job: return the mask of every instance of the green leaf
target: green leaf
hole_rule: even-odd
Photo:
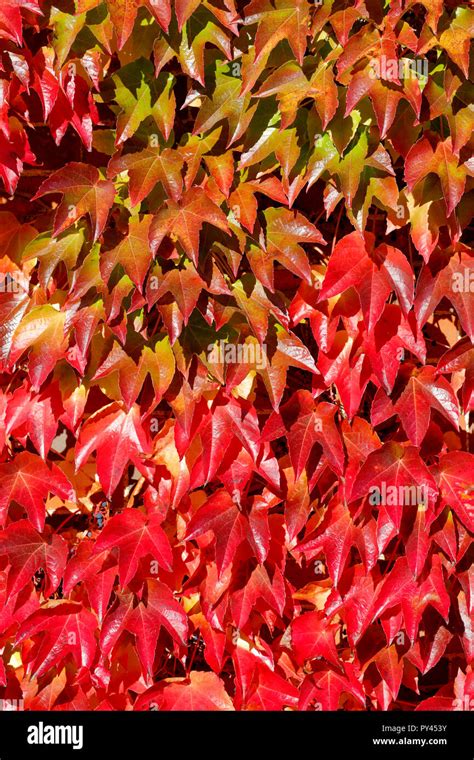
[[[28,363],[28,373],[34,390],[38,390],[53,368],[58,360],[63,357],[67,347],[68,341],[65,328],[65,313],[58,310],[48,303],[34,308],[23,318],[16,330],[13,339],[10,359],[14,364],[27,349],[31,348]]]
[[[123,67],[112,76],[115,86],[115,99],[121,110],[117,120],[117,128],[116,145],[118,146],[134,135],[138,128],[145,119],[151,116],[167,141],[173,126],[176,104],[173,88],[174,80],[173,74],[161,72],[155,80],[152,63],[141,58]]]
[[[211,97],[206,95],[196,118],[193,131],[193,135],[208,131],[222,120],[228,120],[228,146],[240,137],[245,131],[256,108],[256,105],[249,109],[250,95],[240,95],[241,85],[241,80],[235,77],[229,76],[219,70],[216,73],[216,85]]]
[[[358,189],[368,150],[368,141],[366,132],[362,132],[359,137],[358,142],[340,160],[337,168],[336,173],[340,180],[341,188],[349,208],[352,207],[353,201]]]
[[[53,273],[59,263],[63,262],[68,272],[74,268],[84,243],[85,239],[85,234],[83,229],[79,229],[73,231],[69,230],[53,239],[50,232],[46,232],[39,235],[27,245],[23,254],[23,261],[29,261],[33,259],[39,259],[38,276],[38,280],[45,290]]]

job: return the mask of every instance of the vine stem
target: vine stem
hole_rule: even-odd
[[[191,656],[189,664],[186,668],[186,675],[188,676],[191,671],[192,667],[195,657],[200,637],[200,635],[198,639],[195,643]]]
[[[413,253],[411,237],[409,232],[407,232],[408,243],[408,247],[410,263],[412,270],[413,271],[414,271],[413,264]]]
[[[323,208],[321,212],[320,212],[316,218],[313,223],[315,226],[324,214],[325,213],[325,209]]]
[[[82,515],[83,513],[79,511],[77,511],[68,515],[68,516],[54,531],[54,533],[58,533],[71,519],[79,515]]]
[[[392,569],[391,564],[393,561],[397,551],[401,542],[401,537],[399,537],[394,547],[388,560],[386,569],[384,573],[383,574],[384,576],[388,574],[390,568],[391,569]]]
[[[155,334],[158,328],[158,326],[162,324],[162,321],[161,316],[158,311],[158,316],[156,320],[151,333],[149,336],[148,340],[150,340]]]
[[[331,255],[334,250],[336,242],[340,224],[344,208],[344,204],[345,203],[341,202],[341,207],[338,216],[334,233],[331,251]]]
[[[374,235],[375,236],[377,220],[378,220],[378,211],[376,207],[375,208],[374,213],[372,217],[372,232]]]

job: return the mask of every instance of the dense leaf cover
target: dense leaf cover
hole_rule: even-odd
[[[474,407],[474,264],[468,234],[474,194],[473,123],[470,46],[474,15],[467,2],[432,0],[249,0],[2,0],[0,7],[0,382],[0,700],[20,700],[26,710],[283,710],[458,710],[474,705],[473,620],[474,454],[469,451],[469,415]]]

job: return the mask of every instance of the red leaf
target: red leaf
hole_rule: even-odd
[[[393,645],[384,649],[376,656],[375,661],[379,672],[382,678],[389,688],[393,699],[396,700],[400,689],[403,673],[403,662],[398,653],[395,646]]]
[[[391,517],[395,525],[398,525],[403,507],[417,507],[420,502],[432,509],[437,497],[437,490],[436,483],[420,457],[416,448],[412,446],[404,447],[394,442],[389,442],[370,454],[363,465],[355,480],[351,495],[351,501],[368,496],[371,504],[388,506]]]
[[[150,515],[148,519],[143,513],[136,510],[129,509],[111,518],[101,533],[95,544],[94,553],[100,553],[107,549],[117,548],[120,552],[119,561],[119,576],[122,587],[128,585],[137,572],[139,560],[150,554],[165,570],[172,570],[172,553],[168,538],[160,526],[161,520],[157,515]]]
[[[350,663],[345,663],[345,669],[349,677],[344,677],[339,673],[330,669],[318,673],[305,680],[301,689],[300,710],[311,709],[329,711],[335,711],[339,709],[340,700],[343,693],[349,694],[355,697],[359,703],[365,706],[364,692]]]
[[[332,503],[321,526],[318,526],[318,536],[310,538],[296,548],[301,551],[310,559],[322,549],[325,555],[328,565],[330,574],[336,587],[338,586],[350,551],[356,540],[356,530],[348,509],[338,502]]]
[[[474,455],[460,451],[448,453],[442,456],[439,463],[439,483],[443,501],[451,506],[454,511],[471,531],[474,527],[474,494],[473,490],[474,476]]]
[[[176,601],[168,588],[158,581],[148,580],[147,585],[148,592],[146,603],[141,603],[133,609],[126,622],[126,628],[136,636],[138,653],[147,673],[151,676],[153,672],[153,664],[156,646],[161,626],[165,628],[175,640],[182,644],[186,643],[188,632],[188,623],[186,614],[180,604]]]
[[[67,654],[72,654],[76,660],[82,667],[89,668],[92,664],[97,648],[95,633],[97,622],[94,616],[80,604],[63,599],[59,599],[52,602],[48,602],[39,610],[31,615],[20,627],[17,638],[18,643],[38,636],[38,646],[34,651],[28,667],[34,677],[41,677],[51,668],[63,661]]]
[[[281,615],[283,611],[285,603],[285,590],[283,578],[276,567],[275,569],[272,583],[264,566],[258,565],[253,571],[242,589],[235,590],[232,595],[231,600],[231,609],[234,621],[238,630],[242,629],[246,623],[253,609],[257,608],[257,603],[263,601],[265,605],[276,611]]]
[[[152,704],[157,704],[160,710],[169,711],[225,711],[234,709],[231,700],[218,676],[211,672],[192,671],[188,678],[163,681],[151,690],[142,695],[137,703],[137,709],[143,709]]]
[[[372,619],[379,617],[388,609],[395,606],[404,600],[408,600],[416,593],[417,585],[405,557],[399,557],[390,573],[383,581],[379,588],[373,603]]]
[[[244,539],[246,534],[244,518],[227,492],[221,490],[212,495],[207,501],[196,513],[188,526],[186,538],[192,540],[208,531],[212,531],[216,540],[216,562],[220,577],[232,561],[236,551]]]
[[[394,408],[401,420],[403,425],[411,440],[416,446],[421,445],[429,426],[430,414],[431,407],[435,409],[445,417],[458,429],[459,407],[456,397],[449,383],[443,377],[436,377],[436,370],[432,367],[425,367],[413,374]]]
[[[296,708],[298,700],[298,692],[295,686],[276,672],[271,670],[262,663],[258,663],[255,674],[257,681],[257,685],[255,689],[248,698],[246,704],[246,709],[251,710],[260,710],[269,711],[281,710],[286,707]]]
[[[10,597],[20,592],[39,568],[44,569],[48,579],[44,589],[45,598],[53,593],[58,587],[65,567],[68,554],[67,544],[61,536],[53,535],[51,543],[46,542],[27,520],[21,520],[10,524],[6,530],[0,533],[0,555],[8,555],[11,566],[8,576],[7,597]]]
[[[369,271],[371,267],[368,255],[368,247],[373,245],[373,237],[364,236],[357,232],[353,232],[338,241],[331,256],[320,294],[320,300],[331,297],[360,282]]]
[[[75,493],[69,481],[58,467],[53,464],[50,469],[39,457],[28,452],[21,452],[11,461],[0,464],[0,478],[2,482],[2,490],[0,496],[0,525],[5,524],[9,504],[14,501],[21,505],[27,513],[29,520],[38,531],[43,531],[45,519],[44,501],[48,494],[52,492],[63,499],[71,501],[75,500]]]
[[[123,411],[118,405],[113,403],[108,405],[92,415],[81,430],[75,453],[76,467],[81,467],[93,451],[97,449],[97,472],[107,496],[111,496],[117,486],[124,469],[130,459],[138,469],[143,470],[144,466],[142,457],[151,451],[149,440],[142,426],[138,407],[134,405],[128,412]]]
[[[423,505],[417,510],[414,526],[406,543],[406,554],[409,566],[415,577],[418,577],[423,570],[426,560],[430,545],[429,532],[429,527],[426,523],[426,511]]]
[[[323,658],[329,663],[333,664],[339,668],[340,664],[334,640],[334,632],[337,626],[329,624],[320,613],[315,611],[307,613],[298,617],[292,624],[291,629],[291,635],[292,649],[298,662],[302,664],[305,660],[310,659]]]

